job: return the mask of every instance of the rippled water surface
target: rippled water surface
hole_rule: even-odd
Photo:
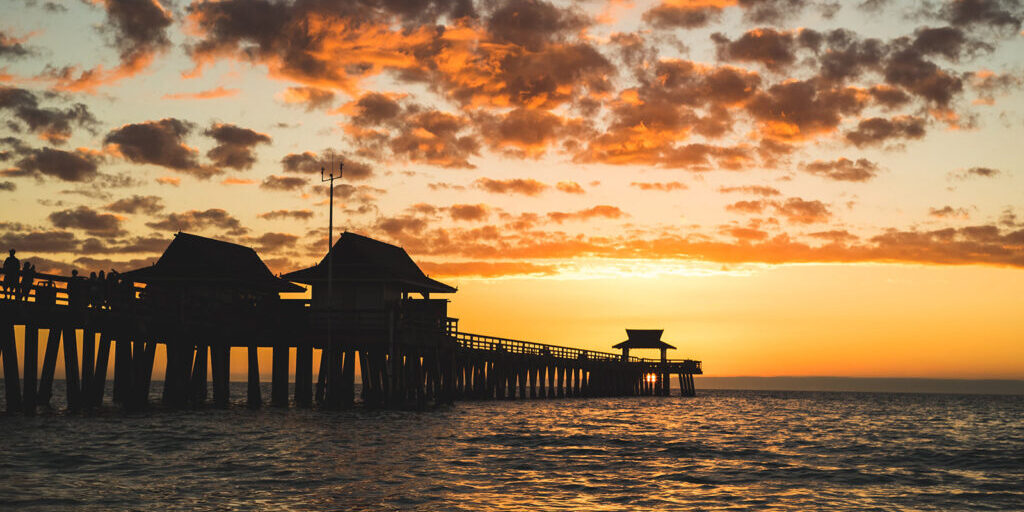
[[[545,400],[459,403],[454,407],[424,412],[358,410],[338,413],[270,408],[251,412],[239,404],[227,411],[156,411],[129,417],[111,409],[91,417],[54,415],[0,417],[0,508],[104,510],[347,509],[459,510],[816,509],[1004,510],[1024,507],[1024,397],[843,393],[702,391],[698,397]],[[244,396],[244,385],[233,389],[234,396]]]

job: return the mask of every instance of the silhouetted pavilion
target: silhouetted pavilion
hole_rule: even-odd
[[[311,307],[321,309],[328,308],[335,311],[374,311],[398,313],[405,318],[442,326],[447,319],[447,299],[430,299],[430,293],[454,293],[457,289],[426,276],[403,248],[346,231],[317,265],[285,274],[282,278],[299,283],[308,284],[312,286]],[[333,298],[328,299],[328,261],[332,261]],[[413,293],[419,293],[423,298],[414,300],[408,296]]]
[[[285,274],[283,278],[291,281],[313,285],[313,305],[322,304],[326,296],[326,285],[328,278],[328,262],[333,258],[333,281],[338,285],[333,303],[337,306],[354,307],[379,307],[391,302],[407,298],[409,293],[420,293],[426,300],[430,293],[454,293],[457,289],[426,276],[403,248],[350,232],[344,232],[330,251],[317,265]]]
[[[661,340],[663,330],[654,330],[626,329],[628,339],[613,346],[613,348],[622,349],[622,356],[623,360],[628,360],[630,349],[659,349],[662,362],[667,361],[667,350],[677,348]]]
[[[302,292],[303,288],[275,276],[252,248],[179,231],[157,262],[153,265],[124,273],[123,278],[147,284],[147,296],[157,292],[179,292],[190,298],[198,295],[225,303],[231,303],[243,297],[255,300],[277,298],[279,292]]]

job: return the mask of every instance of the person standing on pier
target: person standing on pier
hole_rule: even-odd
[[[15,257],[16,249],[9,249],[9,257],[5,259],[3,266],[4,276],[4,298],[16,299],[18,292],[20,261]]]
[[[19,300],[29,301],[29,297],[34,283],[36,272],[35,266],[26,261],[22,270],[20,292]]]
[[[77,269],[73,269],[71,274],[71,278],[67,284],[68,303],[72,310],[78,311],[84,309],[86,304],[87,294],[87,290],[82,289],[87,286],[84,279],[79,274]]]

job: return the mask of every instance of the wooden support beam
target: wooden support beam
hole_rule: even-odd
[[[81,391],[79,377],[79,364],[76,331],[73,326],[65,325],[63,331],[62,337],[65,368],[65,375],[68,411],[78,411],[81,407],[80,400]]]
[[[110,354],[111,339],[108,331],[103,331],[100,335],[96,361],[96,368],[94,374],[94,384],[92,394],[90,398],[94,407],[101,407],[105,390],[105,386],[108,369]]]
[[[43,364],[40,377],[38,397],[39,403],[43,405],[49,406],[52,395],[53,384],[55,369],[60,347],[61,333],[60,327],[56,325],[51,325],[48,330],[47,342],[43,360]]]
[[[279,407],[288,407],[288,372],[290,364],[290,351],[288,346],[280,343],[273,346],[272,353],[272,384],[271,405]]]
[[[321,351],[318,368],[317,376],[317,380],[315,392],[315,400],[317,404],[323,404],[326,396],[326,384],[328,372],[328,356],[329,352],[328,347],[325,346]]]
[[[205,340],[197,343],[195,349],[194,360],[191,368],[190,397],[193,406],[198,407],[205,405],[208,395],[208,363],[209,345]],[[138,353],[141,347],[140,342],[136,341],[134,353]]]
[[[413,356],[415,383],[416,399],[417,407],[422,408],[426,406],[427,397],[426,388],[424,366],[421,355],[416,352]]]
[[[391,378],[392,374],[395,370],[392,365],[397,359],[392,360],[388,351],[381,350],[377,356],[376,361],[376,377],[378,393],[378,405],[386,405],[393,395]]]
[[[38,326],[32,323],[28,323],[25,327],[24,344],[24,349],[25,353],[24,357],[23,382],[23,398],[22,402],[25,413],[29,415],[34,415],[37,403],[37,388],[39,331]]]
[[[164,384],[162,394],[162,401],[164,405],[169,405],[173,402],[174,392],[178,378],[176,372],[179,348],[172,340],[168,340],[165,344],[166,356],[164,378]],[[126,364],[122,362],[123,356],[119,358],[118,353],[118,349],[124,350],[123,343],[119,338],[115,343],[115,369],[114,402],[124,401],[124,397],[125,391],[121,391],[121,396],[119,399],[118,390],[118,376],[121,375],[121,381],[125,380],[123,374]],[[122,367],[119,373],[118,367]]]
[[[230,400],[230,353],[231,345],[222,342],[211,346],[211,362],[213,385],[213,398],[214,406],[218,408],[227,408]]]
[[[249,345],[247,349],[248,365],[248,374],[247,403],[249,408],[256,409],[260,408],[262,404],[260,385],[258,354],[257,346],[254,343]]]
[[[13,412],[22,410],[21,400],[22,396],[20,384],[20,378],[18,366],[17,348],[15,340],[14,324],[10,322],[4,322],[0,327],[0,357],[2,357],[4,376],[7,412]]]
[[[553,361],[549,361],[544,365],[547,367],[548,383],[548,397],[553,398],[557,397],[557,390],[555,389],[556,383],[556,369]]]
[[[307,408],[312,406],[312,373],[313,359],[312,346],[307,343],[299,343],[296,349],[295,378],[294,385],[295,401],[297,406]]]
[[[124,403],[127,397],[128,390],[131,386],[129,369],[132,357],[130,343],[126,332],[122,329],[117,334],[115,343],[113,397],[114,403]],[[168,345],[167,358],[167,366],[165,374],[165,391],[164,396],[165,402],[169,400],[175,380],[172,372],[173,364],[172,357],[177,355]]]
[[[340,406],[345,409],[350,408],[354,405],[354,381],[356,362],[356,352],[353,346],[344,346],[341,373],[341,384],[339,388],[341,392],[340,402]]]
[[[558,365],[558,398],[565,398],[565,365]]]
[[[84,328],[83,335],[81,359],[81,379],[82,407],[88,409],[93,407],[95,391],[93,375],[95,370],[96,352],[96,332],[94,328]]]
[[[137,395],[137,407],[144,408],[148,406],[152,377],[152,373],[155,360],[155,355],[157,344],[156,340],[150,340],[145,343],[144,353],[135,357],[143,357],[143,363],[140,367],[142,371],[138,381],[135,384],[138,390]]]
[[[360,372],[362,383],[361,398],[365,403],[370,395],[370,388],[371,384],[370,375],[370,367],[366,350],[364,349],[360,349],[357,356],[360,364]]]

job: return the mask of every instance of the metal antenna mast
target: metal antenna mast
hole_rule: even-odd
[[[329,225],[327,263],[328,268],[327,287],[327,331],[328,377],[326,381],[326,401],[329,408],[336,408],[339,403],[339,384],[335,378],[338,374],[337,369],[339,354],[332,335],[332,328],[333,273],[333,189],[335,180],[342,178],[343,162],[339,162],[339,174],[336,178],[333,174],[333,152],[332,154],[331,171],[328,177],[324,177],[325,169],[321,166],[321,182],[329,182]]]

